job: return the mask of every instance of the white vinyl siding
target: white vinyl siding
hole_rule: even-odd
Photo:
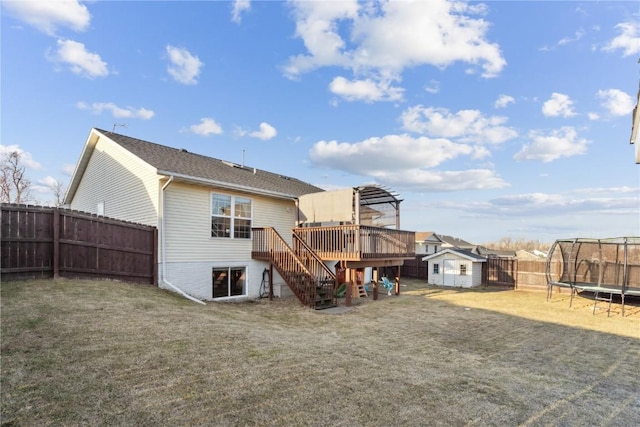
[[[158,176],[155,169],[123,148],[104,137],[100,137],[92,154],[74,197],[70,204],[71,209],[97,214],[99,204],[103,208],[105,216],[156,226],[158,215]]]
[[[251,261],[252,239],[211,238],[211,188],[174,182],[165,191],[166,262],[194,262],[207,261],[244,263]],[[252,227],[275,227],[286,241],[291,244],[291,230],[295,222],[294,210],[295,206],[293,201],[281,201],[248,194],[235,193],[216,189],[214,193],[249,198],[252,202],[253,214]]]

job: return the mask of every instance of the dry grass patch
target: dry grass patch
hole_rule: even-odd
[[[438,292],[413,283],[403,288],[403,296],[364,302],[343,315],[329,315],[307,309],[292,299],[201,306],[152,287],[111,282],[62,280],[2,283],[2,423],[8,425],[312,425],[361,426],[418,425],[633,425],[640,417],[640,384],[637,373],[640,362],[640,340],[632,334],[597,330],[555,319],[545,322],[543,314],[525,313],[534,300],[522,292],[500,293],[499,307],[488,308],[489,292]],[[562,310],[585,319],[596,317],[601,323],[623,321],[634,327],[633,318],[593,316],[588,312],[548,303],[533,310],[547,310],[547,317]],[[543,293],[534,296],[544,302]]]

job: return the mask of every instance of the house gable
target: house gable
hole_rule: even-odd
[[[443,241],[439,238],[437,234],[433,232],[415,232],[415,251],[416,255],[423,255],[432,254],[439,251],[442,247]]]
[[[159,188],[157,172],[155,168],[100,133],[92,130],[85,145],[65,197],[65,204],[73,209],[150,225],[157,226],[159,203],[158,194]]]

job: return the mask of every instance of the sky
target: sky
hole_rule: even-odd
[[[297,178],[328,190],[370,184],[382,185],[402,198],[400,220],[402,230],[432,231],[480,244],[506,237],[545,242],[574,237],[640,236],[640,170],[630,143],[632,111],[637,102],[640,80],[640,3],[608,1],[490,1],[486,2],[414,1],[75,1],[0,1],[0,152],[20,151],[35,202],[51,203],[53,183],[68,184],[91,128],[94,127]]]

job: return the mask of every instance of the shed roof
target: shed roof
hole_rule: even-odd
[[[440,251],[430,255],[428,255],[422,258],[422,261],[427,261],[433,258],[441,256],[445,254],[452,254],[469,260],[475,262],[486,262],[486,258],[471,252],[471,250],[454,248],[447,248],[447,249]]]

